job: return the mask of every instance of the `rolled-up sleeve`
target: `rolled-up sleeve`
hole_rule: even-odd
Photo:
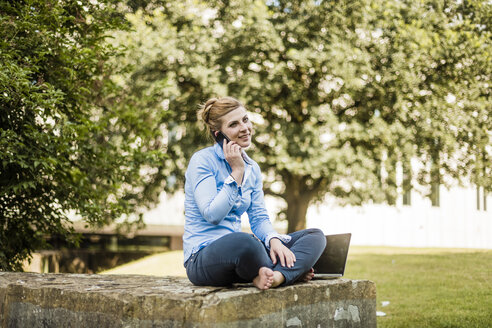
[[[232,208],[240,195],[241,191],[240,188],[234,180],[225,182],[219,192],[217,189],[217,184],[214,173],[214,164],[202,157],[198,156],[193,156],[188,167],[187,178],[191,184],[193,189],[193,195],[201,215],[209,222],[213,224],[219,224],[225,218]]]

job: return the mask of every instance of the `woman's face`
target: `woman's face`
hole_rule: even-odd
[[[221,130],[231,141],[235,141],[237,144],[243,148],[249,147],[251,143],[252,128],[252,124],[249,119],[248,114],[245,108],[241,106],[234,110],[221,117],[222,125]]]

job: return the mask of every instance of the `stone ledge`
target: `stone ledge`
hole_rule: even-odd
[[[261,291],[251,285],[243,284],[228,288],[194,286],[185,278],[124,275],[45,274],[0,272],[0,327],[272,327],[376,327],[376,288],[373,282],[365,280],[318,280],[291,286]]]

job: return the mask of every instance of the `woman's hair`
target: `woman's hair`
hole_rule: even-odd
[[[205,102],[205,104],[201,105],[198,112],[198,119],[203,121],[203,122],[208,129],[212,136],[213,136],[214,131],[219,131],[222,124],[221,117],[238,108],[243,106],[237,99],[230,97],[223,97],[219,98],[211,98]]]

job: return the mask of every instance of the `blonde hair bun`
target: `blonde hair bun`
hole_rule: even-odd
[[[240,107],[245,107],[236,99],[231,97],[227,97],[215,98],[216,97],[208,99],[204,104],[200,106],[198,113],[198,119],[202,121],[209,130],[212,136],[214,131],[219,131],[222,124],[221,117],[234,110]]]

